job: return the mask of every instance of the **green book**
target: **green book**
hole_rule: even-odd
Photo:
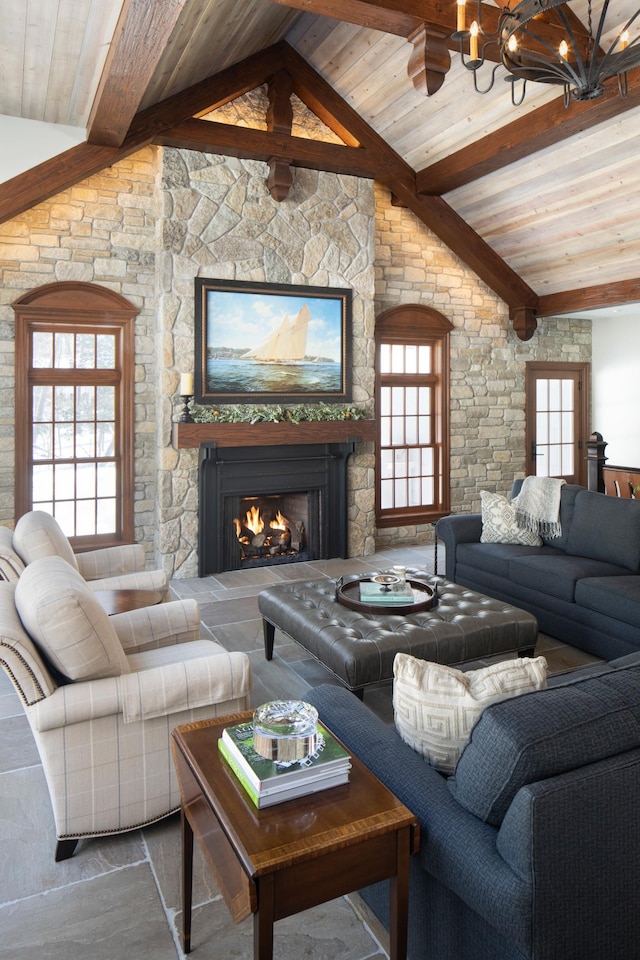
[[[319,743],[316,752],[307,758],[287,764],[279,764],[258,754],[253,747],[253,723],[249,722],[225,728],[221,739],[253,788],[259,794],[274,791],[296,783],[308,783],[333,773],[348,771],[350,767],[350,756],[341,745],[324,726],[318,723]]]
[[[360,597],[361,601],[374,603],[387,604],[404,604],[413,603],[415,598],[411,587],[407,582],[403,582],[386,586],[372,581],[362,581],[360,584]]]
[[[288,800],[322,791],[348,782],[350,765],[345,769],[330,771],[326,774],[321,774],[309,780],[295,781],[287,785],[280,785],[275,789],[259,792],[250,781],[237,758],[224,740],[220,737],[218,744],[220,752],[249,798],[257,808],[269,807]]]

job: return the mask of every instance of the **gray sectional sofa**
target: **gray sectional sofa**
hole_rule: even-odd
[[[392,724],[386,724],[346,689],[325,685],[310,690],[305,697],[317,707],[322,720],[420,820],[420,851],[411,858],[408,960],[637,960],[640,955],[640,918],[636,898],[640,880],[640,819],[637,814],[640,779],[640,666],[604,665],[560,682],[551,679],[549,688],[489,706],[476,723],[452,777],[445,778],[401,740]],[[388,926],[389,887],[387,882],[359,891],[380,919]]]
[[[640,501],[610,497],[572,484],[564,484],[561,493],[560,520],[563,534],[558,538],[544,540],[539,548],[511,543],[481,543],[482,514],[452,515],[438,521],[435,532],[446,548],[446,579],[527,610],[537,617],[540,630],[596,656],[610,660],[640,651]],[[519,487],[514,485],[513,496]]]

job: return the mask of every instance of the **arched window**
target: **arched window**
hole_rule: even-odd
[[[452,325],[440,312],[418,304],[408,304],[392,308],[381,314],[376,320],[376,393],[379,427],[377,452],[376,517],[378,526],[399,526],[407,523],[418,524],[435,520],[449,512],[449,335]]]
[[[134,319],[139,310],[121,296],[94,283],[62,282],[36,288],[12,304],[16,317],[16,519],[33,508],[49,512],[56,518],[76,550],[130,542],[134,539],[133,498],[133,429]]]

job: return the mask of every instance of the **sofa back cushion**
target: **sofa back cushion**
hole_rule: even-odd
[[[460,804],[485,822],[500,825],[513,799],[520,788],[640,746],[640,666],[636,665],[552,687],[488,707],[477,722],[448,786]]]
[[[542,537],[542,541],[545,546],[551,546],[562,551],[566,551],[575,507],[576,497],[585,488],[577,484],[563,484],[561,489],[560,510],[559,518],[562,532],[560,537]],[[514,500],[521,491],[523,480],[514,480],[510,494],[510,499]]]
[[[63,677],[73,681],[115,676],[130,672],[130,668],[115,628],[101,605],[78,572],[59,557],[46,557],[29,564],[16,585],[15,602],[22,623],[43,655]]]
[[[547,665],[544,657],[510,659],[465,672],[450,666],[419,659],[408,654],[398,653],[394,659],[393,705],[395,726],[402,739],[442,773],[452,774],[467,742],[473,726],[484,709],[490,704],[546,687]]]
[[[583,556],[621,566],[633,571],[639,570],[640,562],[640,501],[611,497],[583,489],[576,497],[575,506],[566,552],[575,555]]]
[[[77,561],[70,544],[55,518],[44,511],[36,511],[25,513],[17,522],[13,536],[13,546],[25,564],[29,564],[35,560],[45,557],[59,556],[74,568],[78,569]]]

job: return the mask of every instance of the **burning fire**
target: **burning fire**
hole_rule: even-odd
[[[264,522],[262,518],[260,510],[254,506],[252,506],[245,516],[245,526],[256,535],[262,532],[264,528]]]
[[[285,530],[289,528],[287,528],[285,519],[278,509],[275,519],[270,522],[270,529],[276,529]]]

